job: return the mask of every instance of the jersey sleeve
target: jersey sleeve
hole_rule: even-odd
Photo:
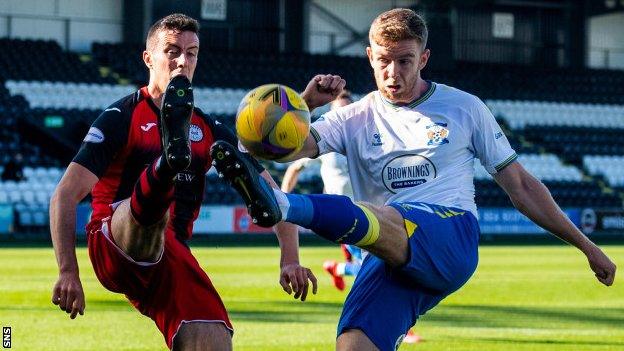
[[[73,161],[83,166],[92,172],[99,178],[103,176],[115,156],[127,142],[130,120],[119,108],[114,107],[105,109],[93,123],[87,133],[78,152]]]
[[[337,110],[333,110],[324,114],[312,124],[310,133],[316,141],[319,149],[319,156],[330,152],[336,152],[344,154],[345,149],[343,124],[344,120]]]
[[[495,174],[517,159],[517,155],[511,146],[507,138],[501,128],[488,108],[482,101],[476,98],[476,102],[473,106],[472,111],[474,126],[472,133],[472,145],[474,153],[486,170],[491,174]]]
[[[213,135],[215,141],[220,140],[225,141],[234,146],[240,149],[239,142],[234,132],[227,127],[221,122],[215,119],[210,119],[212,120],[211,127]],[[257,170],[261,173],[265,170],[263,166],[259,164],[259,162],[248,153],[246,151],[242,153],[247,159],[248,161],[252,163]]]

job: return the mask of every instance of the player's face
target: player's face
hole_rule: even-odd
[[[152,50],[144,52],[144,59],[150,71],[150,83],[154,83],[160,92],[164,92],[171,78],[178,75],[184,75],[192,81],[197,62],[197,58],[199,47],[199,40],[197,34],[190,31],[162,30],[156,34],[156,41]]]
[[[367,54],[374,71],[375,80],[379,91],[385,98],[394,103],[408,103],[414,100],[419,94],[417,84],[420,78],[420,72],[425,66],[429,56],[429,49],[423,50],[420,43],[416,40],[403,40],[401,41],[382,45],[372,42],[370,47],[367,48]]]

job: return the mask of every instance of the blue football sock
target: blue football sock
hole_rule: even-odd
[[[373,213],[365,207],[354,204],[349,197],[340,195],[328,195],[322,194],[308,195],[286,194],[289,204],[288,211],[284,219],[289,222],[300,225],[312,230],[318,235],[333,242],[364,246],[373,244],[379,237],[379,222]]]
[[[289,207],[287,208],[287,212],[285,216],[283,214],[284,220],[293,223],[298,224],[304,227],[309,226],[313,219],[314,213],[313,205],[310,199],[304,195],[295,194],[287,193],[283,193],[287,198]]]

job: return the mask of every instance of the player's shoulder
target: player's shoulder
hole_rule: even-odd
[[[374,91],[365,95],[358,100],[348,105],[340,107],[336,109],[332,110],[339,116],[343,119],[346,120],[356,117],[367,115],[369,110],[374,107],[375,102]]]
[[[212,129],[217,128],[219,128],[223,126],[223,121],[220,120],[220,118],[217,118],[205,112],[200,108],[198,107],[194,107],[194,113],[199,119],[202,123],[206,125],[210,128]]]
[[[483,104],[482,103],[481,99],[476,96],[463,90],[445,84],[439,83],[431,83],[435,85],[435,91],[433,96],[435,100],[448,103],[455,104],[460,104],[466,106]]]
[[[144,98],[141,94],[139,89],[137,91],[131,94],[125,96],[114,102],[108,106],[102,111],[101,115],[105,115],[111,117],[128,117],[132,115],[132,113],[136,107]]]

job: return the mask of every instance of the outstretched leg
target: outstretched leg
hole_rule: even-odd
[[[365,249],[384,260],[387,264],[394,267],[403,265],[408,259],[408,237],[403,218],[399,212],[390,206],[377,206],[367,203],[354,203],[349,197],[337,195],[307,195],[287,194],[275,189],[275,194],[285,214],[282,219],[310,229],[318,235],[332,242],[349,244]]]
[[[320,236],[332,242],[350,244],[363,248],[377,255],[393,266],[399,266],[407,261],[408,253],[407,235],[401,214],[390,206],[378,207],[368,204],[354,204],[349,197],[338,195],[299,195],[283,193],[277,189],[270,190],[258,173],[234,146],[219,140],[212,147],[213,164],[221,176],[225,177],[244,199],[254,222],[261,226],[270,227],[282,220],[303,226],[312,230]]]
[[[170,81],[162,101],[160,120],[160,127],[162,150],[162,156],[155,160],[141,175],[130,198],[123,201],[114,211],[111,221],[112,237],[116,244],[135,261],[156,261],[162,251],[164,240],[164,230],[167,220],[167,211],[173,199],[174,179],[177,173],[187,168],[191,161],[191,151],[189,139],[189,130],[193,107],[193,96],[190,81],[185,76],[176,76]]]

